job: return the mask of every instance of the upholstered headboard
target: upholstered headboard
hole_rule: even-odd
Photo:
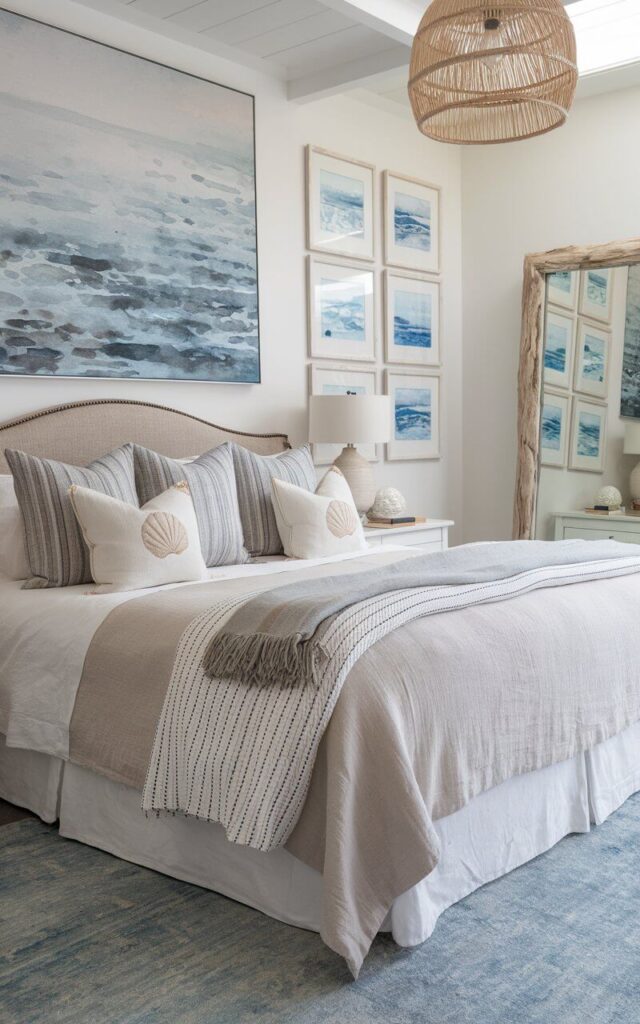
[[[151,403],[128,400],[97,399],[67,404],[41,410],[0,425],[0,473],[9,472],[3,450],[11,448],[77,465],[86,465],[99,456],[129,441],[133,441],[171,457],[185,457],[199,454],[225,441],[234,441],[260,454],[275,454],[291,447],[286,434],[255,434],[221,427],[184,412]]]

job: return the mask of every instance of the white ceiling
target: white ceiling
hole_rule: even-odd
[[[406,84],[411,42],[428,0],[75,0],[86,6],[97,9],[261,71],[286,82],[290,99],[303,102],[346,90],[355,90],[358,97],[399,114],[409,114]],[[615,78],[606,84],[590,83],[589,92],[616,87]],[[562,0],[566,5],[576,0]]]

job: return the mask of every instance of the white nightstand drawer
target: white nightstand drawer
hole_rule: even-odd
[[[608,529],[600,527],[596,528],[588,525],[584,527],[564,527],[563,532],[564,539],[572,539],[603,540],[610,539],[625,543],[640,544],[640,532],[626,531],[618,529]]]
[[[387,529],[365,528],[365,535],[368,546],[373,548],[399,544],[414,547],[423,551],[434,552],[448,549],[448,528],[453,525],[453,521],[437,520],[430,520],[426,523],[411,525],[400,525]]]

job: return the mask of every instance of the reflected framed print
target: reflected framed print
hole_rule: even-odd
[[[581,318],[578,321],[575,361],[574,390],[594,397],[603,399],[607,397],[609,368],[609,357],[611,345],[611,332]]]
[[[385,321],[385,352],[386,362],[436,366],[440,365],[440,283],[422,276],[388,270],[384,270]]]
[[[405,460],[436,459],[440,457],[439,406],[440,377],[416,372],[386,370],[386,392],[391,397],[390,407],[391,423],[390,440],[387,444],[387,457],[389,461]]]
[[[373,395],[377,393],[377,374],[375,369],[365,369],[353,366],[327,365],[312,365],[310,367],[310,395],[327,395],[360,394]],[[314,462],[319,465],[325,465],[334,462],[342,450],[342,445],[315,443],[312,447]],[[378,446],[374,443],[356,445],[361,455],[369,461],[379,461]]]
[[[375,166],[308,145],[306,151],[307,213],[307,244],[309,249],[330,254],[371,261],[375,259],[374,222]]]
[[[575,321],[572,317],[548,307],[545,322],[544,355],[544,384],[569,390],[571,386],[575,333]]]
[[[423,272],[438,273],[440,269],[440,188],[434,185],[385,170],[383,178],[384,259],[386,264]]]
[[[546,296],[549,303],[575,312],[579,291],[580,271],[558,271],[547,275],[546,282]]]
[[[597,473],[602,473],[604,466],[604,454],[606,439],[607,406],[603,403],[598,403],[575,396],[573,400],[573,408],[570,453],[569,465],[571,469]]]
[[[375,360],[375,275],[373,269],[359,265],[308,257],[308,292],[309,346],[311,357],[345,360],[370,361]]]
[[[545,389],[543,396],[540,433],[540,465],[562,468],[566,467],[568,455],[568,445],[570,429],[570,416],[571,400],[569,395]]]
[[[613,286],[614,278],[613,271],[609,268],[583,270],[581,274],[581,290],[579,306],[579,313],[590,318],[609,323],[611,319]]]

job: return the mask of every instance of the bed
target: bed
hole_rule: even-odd
[[[142,814],[140,787],[124,783],[115,770],[89,768],[86,757],[70,755],[69,731],[90,643],[113,611],[136,603],[141,594],[133,592],[88,600],[83,587],[23,592],[17,583],[0,579],[0,795],[59,825],[61,835],[101,848],[120,857],[225,894],[285,922],[321,932],[357,975],[364,953],[347,953],[327,929],[327,883],[319,864],[296,848],[296,839],[268,852],[229,842],[221,825],[191,817]],[[429,938],[441,912],[476,888],[544,852],[566,835],[600,823],[640,787],[640,715],[633,714],[638,690],[631,648],[616,642],[640,611],[640,581],[636,574],[619,579],[605,579],[524,595],[509,603],[510,614],[519,614],[524,635],[559,609],[565,615],[601,618],[599,646],[592,637],[598,669],[623,678],[628,704],[605,732],[596,722],[589,742],[562,759],[483,784],[452,811],[436,802],[433,839],[439,850],[437,865],[391,899],[384,917],[374,925],[390,932],[400,945],[413,946]],[[285,450],[289,442],[283,434],[255,435],[220,428],[169,409],[139,403],[87,402],[44,411],[0,428],[0,449],[12,447],[82,465],[109,448],[133,439],[171,456],[188,456],[231,438],[265,455]],[[490,642],[505,646],[510,628],[500,606],[433,616],[431,629],[436,648],[430,668],[472,656],[489,678],[495,653]],[[299,562],[278,557],[209,571],[213,587],[269,586],[296,578],[351,571],[352,565],[369,565],[379,554]],[[384,821],[385,806],[380,802],[380,817],[371,831],[379,851],[388,847],[400,861],[393,823]],[[319,767],[315,766],[308,801],[330,813]],[[331,759],[331,728],[318,749],[319,762]],[[302,831],[319,827],[306,804],[301,813]],[[407,550],[386,548],[386,560],[407,558]],[[361,658],[357,685],[367,686],[367,662]],[[142,721],[140,736],[158,717],[155,710]],[[339,697],[338,718],[349,704]],[[170,588],[181,601],[182,584]],[[528,654],[535,669],[534,642]],[[350,675],[344,693],[356,686]]]

